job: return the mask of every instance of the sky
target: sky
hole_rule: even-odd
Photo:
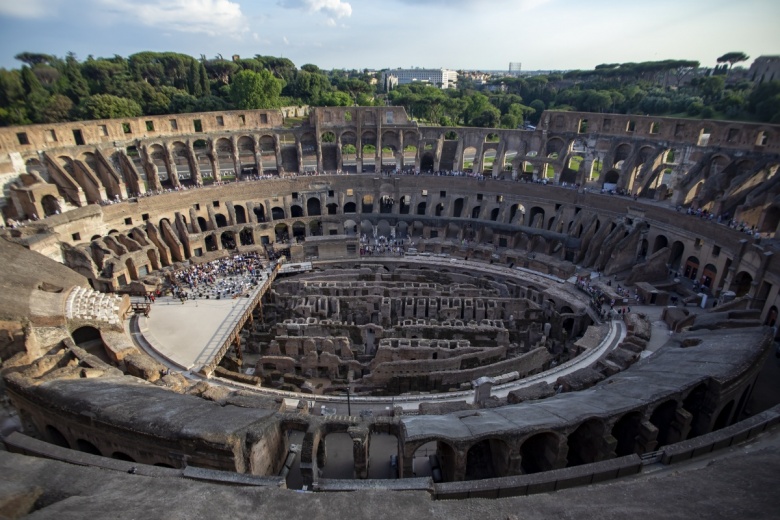
[[[677,59],[698,60],[702,66],[714,66],[718,57],[733,50],[746,53],[751,59],[741,65],[747,66],[760,55],[780,55],[780,0],[527,0],[0,0],[0,67],[17,68],[22,64],[13,57],[24,51],[64,56],[71,51],[79,58],[126,56],[143,51],[174,51],[197,57],[273,55],[291,59],[297,66],[312,63],[324,69],[371,69],[421,67],[479,70],[507,70],[509,62],[521,62],[523,70],[591,69],[598,64]]]

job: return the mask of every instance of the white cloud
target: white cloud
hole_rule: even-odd
[[[202,33],[212,36],[234,36],[238,33],[242,33],[248,30],[247,22],[238,3],[226,0],[95,0],[116,14],[138,21],[146,26],[191,33]]]
[[[339,0],[279,0],[278,4],[282,7],[296,9],[303,9],[310,13],[322,13],[328,16],[329,20],[333,20],[344,17],[350,17],[352,14],[352,7],[350,3]]]
[[[283,36],[282,40],[285,45],[289,45],[289,41],[287,37],[285,36]]]
[[[18,18],[35,19],[57,14],[56,9],[61,0],[0,0],[0,16],[8,16]]]

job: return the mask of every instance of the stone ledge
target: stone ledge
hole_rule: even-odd
[[[490,498],[501,498],[542,493],[600,482],[639,473],[642,466],[640,457],[636,454],[604,461],[573,467],[532,474],[464,482],[456,482],[436,484],[435,499]]]

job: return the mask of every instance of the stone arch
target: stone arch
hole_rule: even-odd
[[[435,162],[433,153],[429,152],[422,153],[420,164],[420,172],[431,172],[434,170],[434,166]]]
[[[295,221],[292,226],[293,237],[297,239],[304,239],[306,235],[306,225],[300,221]]]
[[[254,237],[253,233],[252,228],[248,227],[244,227],[241,231],[239,235],[241,245],[243,246],[254,245]]]
[[[618,183],[620,177],[620,173],[614,169],[610,169],[604,176],[604,180],[603,184],[610,184],[610,185]]]
[[[478,159],[477,154],[477,150],[475,146],[469,146],[464,149],[461,158],[461,163],[463,171],[471,172],[475,163],[476,163]]]
[[[172,151],[173,165],[176,170],[176,174],[181,182],[188,183],[193,179],[193,173],[190,164],[190,153],[187,145],[179,141],[177,141],[172,144]]]
[[[780,224],[780,206],[774,205],[769,208],[764,212],[758,231],[762,233],[769,233],[774,234]]]
[[[282,220],[286,218],[285,214],[285,210],[281,207],[277,206],[273,206],[271,210],[272,220]]]
[[[255,141],[252,137],[245,135],[238,138],[237,142],[239,165],[242,174],[254,174],[258,173],[258,165],[256,159]]]
[[[306,211],[308,216],[321,216],[321,203],[319,198],[315,197],[311,197],[307,199],[307,209]]]
[[[234,207],[236,222],[236,224],[246,224],[247,220],[246,211],[242,205],[236,204]]]
[[[46,182],[51,183],[52,181],[47,167],[37,158],[33,157],[28,159],[25,163],[25,169],[27,173],[32,174],[36,174],[42,178]]]
[[[114,459],[122,461],[131,462],[136,462],[134,458],[121,451],[116,451],[112,453],[111,458]]]
[[[654,241],[653,249],[651,254],[653,254],[664,248],[668,246],[668,238],[664,235],[657,235]]]
[[[443,215],[444,209],[445,208],[444,204],[440,202],[436,205],[435,210],[435,215],[436,217],[440,217]]]
[[[217,167],[219,170],[220,177],[231,176],[236,175],[233,159],[234,151],[232,142],[226,138],[218,138],[215,142],[214,147],[216,155],[216,159]]]
[[[208,230],[209,228],[206,218],[202,217],[203,216],[198,216],[197,219],[198,225],[202,231],[200,232],[204,232]]]
[[[236,247],[235,233],[232,231],[223,231],[220,236],[220,241],[223,249],[235,249]]]
[[[357,136],[355,132],[351,131],[344,131],[339,138],[342,157],[342,170],[349,173],[353,173],[356,172],[357,165],[356,161],[357,155]]]
[[[700,281],[702,285],[708,288],[712,288],[715,279],[717,275],[717,268],[714,264],[706,264],[701,274]]]
[[[212,234],[207,235],[204,240],[207,252],[208,251],[216,251],[218,248],[216,240],[216,237],[214,233],[210,233]]]
[[[399,205],[399,214],[409,214],[411,206],[411,198],[408,194],[401,197]]]
[[[215,216],[215,222],[217,226],[217,228],[227,227],[228,226],[228,222],[226,216],[220,213],[216,213]]]
[[[688,205],[692,203],[696,199],[697,199],[704,185],[704,179],[701,179],[693,185],[687,192],[684,199],[684,205]]]
[[[152,144],[147,148],[149,157],[158,170],[158,177],[161,183],[169,186],[171,182],[170,178],[171,176],[166,159],[166,153],[164,148],[159,144]]]
[[[78,450],[82,452],[98,456],[102,456],[101,451],[92,443],[84,439],[77,439],[76,445]]]
[[[560,440],[557,434],[548,431],[538,433],[530,437],[523,442],[520,449],[521,457],[521,465],[523,473],[527,474],[541,472],[556,469],[560,446]]]
[[[61,212],[60,204],[56,197],[52,195],[44,195],[41,200],[41,204],[43,209],[44,217],[52,216]]]
[[[70,444],[64,435],[55,427],[51,425],[46,425],[45,432],[46,440],[54,445],[69,449],[70,449]]]
[[[347,214],[352,214],[356,213],[356,206],[355,202],[348,202],[344,204],[344,213]]]
[[[497,221],[500,212],[500,208],[493,208],[495,209],[491,210],[490,216],[490,220],[495,221]]]
[[[692,415],[691,426],[686,439],[690,439],[706,433],[706,426],[701,424],[701,419],[704,415],[707,398],[708,388],[706,383],[701,383],[690,391],[683,401],[682,407]]]
[[[287,224],[283,223],[279,223],[274,227],[275,237],[275,242],[286,242],[289,238],[289,229]]]
[[[692,280],[696,280],[698,274],[699,268],[699,259],[695,256],[689,256],[686,261],[683,275],[684,277]]]
[[[495,438],[478,441],[470,447],[467,453],[465,479],[468,480],[479,480],[489,478],[494,478],[504,476],[508,473],[508,462],[510,459],[510,451],[509,446],[505,441]]]
[[[678,407],[678,402],[672,399],[662,403],[655,408],[649,419],[652,424],[658,429],[657,444],[657,449],[670,443],[673,425],[675,420]]]
[[[297,204],[293,204],[295,205],[290,206],[290,212],[291,218],[300,218],[304,216],[303,208],[299,205]]]
[[[567,437],[568,449],[568,466],[576,466],[600,461],[610,457],[611,451],[605,439],[606,432],[603,420],[592,418],[585,421]]]
[[[734,400],[730,400],[726,405],[722,407],[717,416],[713,426],[712,431],[716,431],[721,429],[729,425],[730,420],[734,405]]]
[[[353,220],[346,220],[343,225],[344,227],[344,234],[347,236],[357,236],[357,223]]]
[[[273,174],[278,173],[278,169],[276,151],[277,146],[275,137],[270,135],[262,135],[259,140],[260,153],[263,172],[267,174]]]
[[[377,137],[374,131],[368,130],[370,131],[364,131],[361,136],[360,149],[363,165],[363,172],[376,172],[376,158],[377,152],[376,148],[377,144]]]
[[[311,132],[304,132],[300,138],[300,149],[302,154],[301,161],[303,165],[304,172],[309,172],[317,170],[317,140],[315,134]]]
[[[371,479],[393,479],[398,478],[398,465],[402,463],[400,459],[398,436],[393,433],[371,431],[369,439],[369,453],[368,478]],[[390,460],[388,463],[388,454]]]
[[[353,441],[350,435],[345,431],[333,431],[325,434],[317,447],[317,455],[318,467],[320,470],[323,478],[342,479],[351,479],[355,477],[354,472],[354,462]],[[328,463],[327,453],[339,453],[339,464]]]
[[[463,198],[459,197],[454,201],[453,206],[453,212],[452,216],[455,218],[459,218],[463,216],[462,215],[465,203]]]
[[[544,224],[545,212],[543,208],[536,206],[530,208],[529,219],[526,225],[532,227],[542,227]]]
[[[327,213],[329,215],[337,215],[338,213],[338,204],[334,203],[330,203],[326,205]]]
[[[637,442],[641,429],[642,417],[641,412],[630,412],[624,415],[616,422],[611,431],[611,435],[617,440],[615,452],[618,457],[629,455],[637,452]]]
[[[562,157],[565,153],[567,148],[566,144],[564,140],[558,137],[553,137],[547,141],[545,148],[545,156],[549,158],[557,158]]]

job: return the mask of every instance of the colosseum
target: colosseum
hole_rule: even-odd
[[[628,514],[771,517],[780,505],[773,488],[780,465],[780,408],[775,400],[758,409],[753,394],[774,354],[780,285],[780,266],[773,260],[780,217],[780,126],[615,114],[546,111],[535,130],[422,127],[398,107],[310,109],[301,124],[280,110],[237,111],[1,128],[0,167],[4,185],[0,286],[0,352],[6,408],[0,509],[5,517],[70,517],[177,513],[194,517],[415,516],[459,518],[533,516],[624,517]]]

